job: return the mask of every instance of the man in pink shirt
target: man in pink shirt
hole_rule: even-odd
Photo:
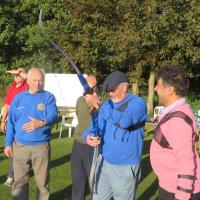
[[[182,67],[172,66],[159,68],[157,75],[157,83],[155,90],[159,97],[159,102],[166,107],[161,113],[159,117],[153,140],[152,141],[150,149],[150,157],[152,168],[158,177],[159,183],[159,187],[158,200],[200,200],[200,159],[195,148],[196,128],[195,118],[193,114],[190,106],[185,100],[184,96],[186,95],[189,88],[189,81],[186,72]]]
[[[27,74],[25,68],[19,67],[18,69],[14,70],[6,71],[9,73],[13,75],[14,75],[14,81],[9,88],[4,99],[4,103],[2,116],[1,125],[1,131],[5,133],[6,129],[6,124],[10,106],[12,101],[17,94],[23,91],[28,88],[26,81]],[[6,179],[5,185],[10,187],[12,184],[14,179],[12,178],[14,177],[13,172],[13,165],[12,158],[10,159],[10,163],[9,170],[7,180]]]

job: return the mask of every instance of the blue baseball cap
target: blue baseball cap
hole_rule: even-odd
[[[108,92],[114,89],[121,83],[129,82],[128,81],[128,79],[127,74],[124,73],[118,70],[116,71],[115,71],[108,75],[104,82],[103,83],[102,87],[103,91]]]

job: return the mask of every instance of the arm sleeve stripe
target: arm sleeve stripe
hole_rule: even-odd
[[[194,180],[196,178],[194,176],[190,175],[178,175],[178,178],[187,179]]]
[[[186,189],[179,186],[177,186],[177,190],[179,190],[186,193],[192,193],[194,191],[192,190]]]

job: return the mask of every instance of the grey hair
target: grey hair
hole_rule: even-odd
[[[128,82],[123,82],[119,84],[121,85],[125,85],[126,87],[126,92],[128,92],[128,88],[129,86]]]
[[[128,82],[123,82],[119,84],[127,85],[128,86],[129,85]]]

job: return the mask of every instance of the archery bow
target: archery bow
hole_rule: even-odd
[[[42,19],[42,9],[40,10],[39,19],[39,26],[43,35],[46,39],[46,40],[50,42],[53,47],[63,55],[67,62],[69,62],[76,72],[80,82],[82,85],[85,91],[85,93],[90,92],[92,88],[90,88],[85,78],[82,74],[81,72],[76,65],[64,51],[62,48],[60,48],[57,44],[52,41],[48,34],[45,30],[43,26]],[[91,170],[90,175],[90,185],[92,191],[93,187],[95,180],[95,173],[98,161],[98,157],[99,151],[98,147],[95,147],[94,152],[92,168],[94,170]],[[90,114],[94,115],[96,114],[92,113]],[[93,122],[94,124],[94,120],[92,120]]]
[[[45,30],[43,26],[42,19],[42,9],[40,9],[39,20],[39,22],[38,22],[41,32],[46,39],[48,41],[49,41],[54,48],[56,50],[60,52],[64,57],[67,62],[73,67],[76,72],[80,82],[83,87],[85,92],[91,91],[90,90],[90,88],[85,78],[79,69],[69,56],[64,52],[64,50],[55,43],[52,40],[48,34]]]

